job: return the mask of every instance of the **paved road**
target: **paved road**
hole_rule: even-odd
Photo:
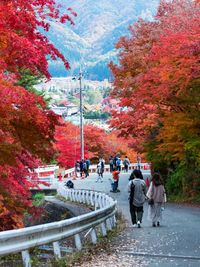
[[[94,174],[83,180],[78,179],[74,181],[76,188],[90,189],[99,191],[103,191],[108,194],[118,201],[118,208],[123,214],[127,221],[127,227],[123,233],[114,241],[113,248],[113,255],[104,255],[98,259],[94,259],[94,261],[83,265],[84,267],[91,266],[91,267],[100,266],[124,267],[129,266],[167,267],[171,267],[175,266],[182,267],[200,267],[200,209],[181,205],[167,204],[164,212],[163,213],[163,221],[160,227],[152,228],[150,222],[146,220],[148,204],[145,205],[145,209],[143,221],[141,229],[131,227],[131,223],[129,214],[127,186],[129,174],[121,173],[120,178],[119,187],[121,191],[120,193],[110,193],[110,183],[108,179],[112,175],[108,174],[105,174],[103,183],[95,183],[96,175]],[[146,177],[148,174],[144,174]]]

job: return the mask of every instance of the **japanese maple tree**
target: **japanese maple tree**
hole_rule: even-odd
[[[133,149],[129,146],[129,142],[122,137],[118,137],[118,132],[106,132],[105,130],[93,125],[87,124],[84,127],[84,148],[85,158],[89,158],[92,163],[97,163],[99,158],[103,157],[108,164],[109,157],[118,153],[122,155],[127,155],[132,162],[135,161],[135,153]],[[76,161],[76,160],[80,160],[80,128],[77,126],[69,122],[63,122],[62,125],[56,127],[56,132],[55,137],[56,141],[55,144],[55,148],[57,152],[57,158],[58,164],[64,167],[73,167]]]
[[[62,122],[61,125],[56,127],[55,138],[55,142],[54,146],[57,152],[56,155],[56,159],[59,165],[66,168],[73,167],[74,167],[75,162],[80,159],[80,144],[79,131],[79,127],[69,122]]]
[[[70,9],[66,10],[66,14],[61,14],[54,0],[32,0],[28,1],[20,0],[6,0],[1,2],[0,7],[0,111],[0,167],[1,171],[0,180],[0,230],[11,229],[23,225],[23,214],[28,209],[32,209],[29,192],[29,188],[34,182],[26,179],[30,174],[28,170],[38,166],[39,162],[49,161],[52,157],[54,153],[53,148],[54,128],[59,124],[57,116],[47,108],[45,101],[42,97],[28,91],[20,85],[21,74],[27,71],[36,76],[42,76],[50,77],[48,70],[48,63],[47,58],[50,57],[54,60],[60,58],[63,62],[66,68],[69,68],[69,63],[63,56],[38,29],[43,28],[46,32],[50,26],[47,19],[56,21],[62,23],[68,21],[73,24],[71,16],[76,14]]]
[[[155,151],[154,156],[151,160],[160,160],[155,156],[156,152],[164,160],[171,164],[176,160],[176,165],[184,166],[184,175],[188,176],[188,171],[196,169],[196,173],[194,176],[199,172],[199,154],[200,152],[198,139],[199,133],[199,80],[200,68],[199,64],[200,38],[200,7],[198,1],[181,0],[175,0],[171,1],[161,1],[161,2],[154,20],[150,22],[140,20],[130,28],[131,33],[131,37],[122,37],[117,46],[120,50],[119,61],[119,65],[110,64],[111,69],[115,77],[114,84],[113,96],[120,100],[119,104],[123,109],[119,112],[114,111],[113,116],[112,125],[124,136],[130,136],[135,139],[135,145],[145,144],[145,148],[150,147]],[[189,195],[186,179],[180,178],[179,190]],[[194,177],[192,184],[192,192],[196,190],[196,179]]]

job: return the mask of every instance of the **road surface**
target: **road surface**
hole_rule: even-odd
[[[143,221],[142,226],[140,229],[132,227],[129,212],[127,185],[130,172],[128,174],[124,173],[120,173],[119,189],[122,190],[118,193],[110,193],[110,183],[108,178],[112,175],[108,173],[104,174],[104,178],[102,183],[96,183],[96,174],[92,174],[87,178],[83,180],[79,178],[74,181],[75,187],[77,189],[89,189],[99,191],[103,191],[117,200],[118,209],[122,212],[127,222],[127,226],[124,232],[117,237],[115,239],[113,243],[113,253],[110,253],[106,256],[104,251],[102,257],[94,258],[92,261],[80,266],[88,267],[103,266],[120,267],[135,267],[139,266],[156,267],[156,266],[163,267],[200,267],[200,208],[191,207],[182,205],[166,203],[166,208],[163,212],[163,220],[160,227],[152,228],[151,222],[147,221],[147,214],[148,204],[145,204]],[[148,174],[144,174],[144,177],[149,176]]]

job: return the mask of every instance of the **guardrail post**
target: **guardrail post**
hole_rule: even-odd
[[[112,230],[112,226],[110,220],[110,219],[109,217],[106,221],[106,226],[108,230]]]
[[[83,202],[85,205],[86,201],[86,194],[84,189],[83,191]]]
[[[107,205],[107,197],[104,193],[103,203],[103,207],[106,207]]]
[[[87,204],[87,192],[89,191],[84,190],[84,204]]]
[[[75,194],[75,202],[78,202],[78,191],[76,189]]]
[[[100,208],[104,207],[102,205],[102,194],[98,194],[98,204],[99,208]]]
[[[81,203],[81,190],[78,190],[78,202]]]
[[[75,202],[76,202],[76,199],[75,190],[72,189],[72,201]]]
[[[90,202],[92,206],[94,206],[93,197],[93,193],[94,192],[90,191]]]
[[[103,208],[104,205],[103,200],[103,195],[102,193],[99,197],[99,204],[100,208]]]
[[[57,242],[53,242],[53,246],[54,254],[57,259],[60,259],[61,257],[61,252],[59,242],[55,241]]]
[[[75,245],[77,250],[81,250],[82,248],[82,246],[80,236],[79,234],[75,234]]]
[[[89,197],[88,193],[90,192],[86,191],[85,196],[86,205],[87,204],[89,204]]]
[[[84,192],[85,191],[81,190],[81,203],[84,203]]]
[[[73,189],[72,190],[72,202],[75,202],[75,193]]]
[[[77,202],[81,203],[80,202],[80,190],[78,190],[77,193]]]
[[[80,190],[80,203],[83,203],[82,190]]]
[[[67,200],[68,196],[68,193],[66,188],[62,188],[62,189],[61,191],[61,187],[59,187],[59,191],[57,191],[58,193],[59,194],[66,198]]]
[[[22,256],[23,266],[26,267],[31,267],[31,263],[29,251],[27,250],[21,252]]]
[[[116,216],[114,214],[113,219],[113,225],[115,228],[116,224]]]
[[[70,201],[72,201],[72,190],[68,190],[69,196]]]
[[[103,221],[101,224],[101,231],[103,236],[106,236],[107,232],[106,230],[105,223]]]
[[[91,231],[90,236],[91,234],[91,239],[93,244],[96,244],[97,242],[96,230],[93,228]]]
[[[99,193],[95,192],[94,202],[95,204],[95,211],[98,207],[98,205],[97,194]]]
[[[110,219],[110,222],[112,229],[115,225],[114,219],[113,215]]]

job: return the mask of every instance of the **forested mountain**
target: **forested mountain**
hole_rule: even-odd
[[[136,21],[139,16],[145,19],[151,19],[152,15],[155,11],[158,4],[159,0],[152,0],[148,1],[144,0],[129,0],[127,1],[121,0],[57,0],[57,3],[63,5],[63,13],[64,11],[64,7],[70,7],[77,13],[77,17],[74,18],[75,26],[62,25],[62,26],[52,22],[52,29],[47,35],[55,46],[69,59],[71,66],[71,70],[66,72],[61,62],[50,62],[50,71],[52,75],[58,77],[72,75],[76,74],[80,66],[86,71],[88,79],[94,79],[101,80],[105,78],[110,78],[110,74],[106,64],[112,60],[116,61],[116,51],[114,46],[119,37],[128,33],[128,26]]]

